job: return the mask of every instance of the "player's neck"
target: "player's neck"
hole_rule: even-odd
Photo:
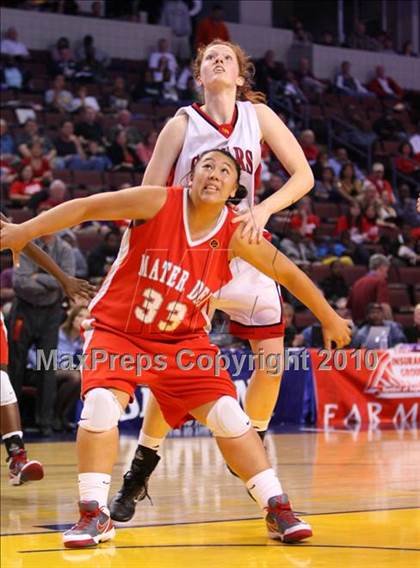
[[[225,90],[215,93],[207,92],[206,95],[205,103],[201,109],[207,114],[218,124],[227,124],[231,122],[234,112],[236,101],[234,94],[234,92]]]
[[[189,232],[193,240],[197,240],[203,238],[212,231],[213,228],[217,225],[222,211],[220,208],[215,208],[214,205],[206,205],[202,204],[198,207],[194,204],[193,200],[189,197],[187,208],[187,220]]]

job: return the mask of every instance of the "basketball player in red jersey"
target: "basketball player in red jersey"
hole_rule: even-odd
[[[238,206],[241,213],[235,221],[243,223],[243,233],[251,242],[261,240],[263,229],[271,215],[292,205],[313,187],[313,175],[301,148],[293,135],[275,113],[265,103],[265,96],[250,89],[254,66],[239,45],[216,40],[199,51],[194,66],[195,78],[203,88],[204,106],[193,105],[179,109],[175,117],[170,120],[160,134],[151,160],[146,170],[143,181],[144,185],[164,185],[171,173],[173,184],[184,184],[197,156],[211,148],[227,148],[241,165],[241,183],[248,189],[248,195]],[[253,352],[278,353],[283,361],[284,349],[282,307],[278,284],[241,259],[236,259],[230,264],[234,279],[218,293],[219,305],[214,305],[231,316],[230,330],[233,335],[249,340]],[[129,471],[125,474],[123,485],[111,504],[112,519],[126,522],[134,515],[136,503],[147,495],[148,479],[160,459],[158,450],[169,430],[152,395],[147,406],[137,449]],[[256,369],[250,379],[245,398],[245,408],[253,426],[264,439],[279,393],[282,370],[280,365],[277,374],[270,374],[264,369]],[[254,195],[259,183],[262,139],[266,142],[291,177],[282,188],[254,208]]]
[[[208,427],[213,433],[227,463],[243,481],[264,512],[269,536],[287,542],[297,542],[313,535],[310,526],[296,517],[274,471],[270,466],[261,440],[237,401],[235,388],[226,370],[217,365],[219,352],[209,341],[205,328],[208,322],[202,303],[231,278],[230,261],[239,256],[290,289],[321,321],[327,348],[333,340],[341,348],[351,340],[349,323],[338,316],[307,276],[267,241],[252,243],[240,236],[241,228],[234,224],[234,213],[224,203],[238,192],[240,168],[230,154],[221,150],[204,153],[193,170],[191,188],[142,187],[79,199],[58,206],[41,216],[19,225],[1,225],[1,248],[11,248],[17,254],[29,239],[89,220],[129,218],[138,218],[144,222],[127,230],[117,258],[90,307],[92,319],[86,334],[85,348],[86,365],[82,373],[82,390],[84,405],[79,425],[77,444],[79,464],[80,521],[64,534],[64,546],[78,548],[96,545],[113,537],[115,531],[106,505],[112,469],[118,450],[118,421],[138,384],[145,384],[151,389],[168,424],[175,428],[192,416]],[[203,357],[211,364],[199,365]]]
[[[25,448],[17,399],[8,374],[8,354],[7,331],[0,311],[0,363],[1,389],[0,408],[1,434],[7,451],[9,464],[9,481],[11,485],[20,485],[26,482],[42,479],[43,475],[43,468],[41,463],[35,460],[28,460]],[[88,300],[93,296],[94,288],[84,281],[65,274],[57,264],[43,251],[33,243],[29,243],[23,251],[30,259],[58,280],[62,287],[65,295],[73,299],[77,298]],[[7,221],[7,218],[0,214],[3,221]]]

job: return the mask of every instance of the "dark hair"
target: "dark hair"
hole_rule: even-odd
[[[410,151],[409,155],[411,159],[414,155],[414,153],[413,148],[411,144],[408,140],[403,140],[398,147],[398,153],[401,154],[403,153],[403,149],[405,145],[408,145],[410,149]]]
[[[237,180],[238,184],[236,192],[234,196],[227,199],[227,203],[238,204],[243,199],[247,196],[248,192],[247,188],[243,185],[239,183],[240,180],[241,170],[240,166],[236,159],[227,151],[227,150],[215,148],[217,149],[211,149],[204,152],[200,155],[198,159],[195,163],[191,170],[191,174],[193,174],[197,163],[208,154],[214,152],[218,152],[222,154],[226,157],[230,159],[234,165],[237,175]]]
[[[355,168],[352,162],[348,161],[349,162],[344,163],[342,167],[341,168],[339,176],[340,180],[343,180],[344,178],[344,173],[346,168],[351,167],[352,169],[352,182],[354,182],[356,178],[355,172]]]

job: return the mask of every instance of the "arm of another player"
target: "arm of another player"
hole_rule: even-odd
[[[239,256],[265,274],[285,287],[304,304],[308,307],[321,323],[323,328],[324,343],[327,348],[331,348],[332,340],[336,343],[338,349],[350,343],[351,337],[350,321],[344,319],[337,315],[328,303],[320,291],[306,275],[306,274],[265,239],[260,243],[250,243],[240,237],[239,228],[232,237],[231,246],[234,256]]]
[[[12,249],[17,260],[16,256],[28,242],[42,235],[54,233],[86,221],[103,220],[117,220],[125,218],[130,218],[146,220],[153,218],[165,203],[167,196],[167,191],[165,187],[138,187],[81,198],[63,203],[53,208],[41,215],[18,225],[10,224],[0,221],[1,250]]]
[[[264,104],[256,104],[255,108],[260,126],[262,138],[269,146],[290,176],[289,180],[278,191],[249,211],[237,217],[234,222],[243,222],[242,236],[248,235],[250,241],[261,241],[263,229],[271,215],[288,207],[298,201],[313,188],[314,182],[312,171],[300,146],[295,137],[274,111]]]
[[[86,300],[90,300],[96,293],[96,288],[86,281],[69,275],[60,268],[50,256],[33,243],[28,243],[22,251],[28,257],[57,280],[63,289],[65,295],[75,301],[79,298]]]
[[[180,115],[169,120],[168,122],[159,134],[153,154],[146,169],[143,179],[142,185],[156,185],[165,186],[174,165],[182,149],[184,143],[188,121],[188,118],[184,115]]]

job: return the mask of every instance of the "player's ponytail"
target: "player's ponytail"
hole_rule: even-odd
[[[266,95],[259,91],[255,91],[252,89],[255,72],[255,67],[250,58],[242,48],[237,44],[217,39],[215,39],[208,45],[199,47],[196,58],[193,63],[193,75],[196,80],[199,78],[201,65],[204,57],[205,51],[210,47],[217,45],[223,45],[232,49],[236,56],[239,68],[239,74],[244,80],[243,86],[237,86],[236,99],[238,100],[251,102],[254,104],[267,102]]]
[[[248,194],[248,192],[247,188],[243,185],[239,184],[235,194],[233,197],[228,198],[227,202],[225,203],[236,205],[240,203]]]

